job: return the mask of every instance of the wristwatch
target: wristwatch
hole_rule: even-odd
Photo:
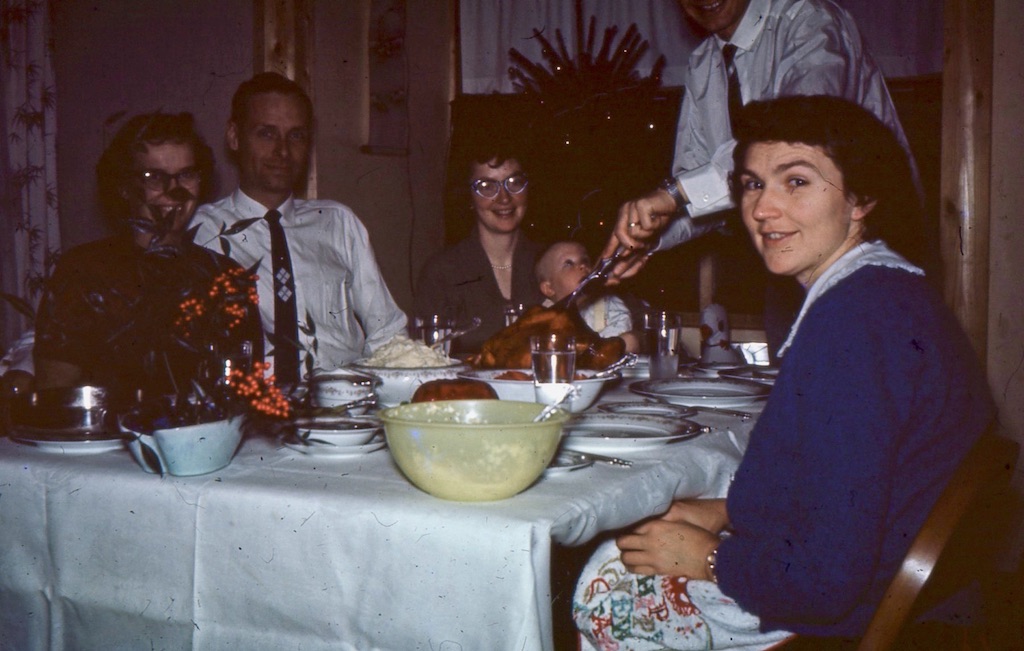
[[[663,189],[671,196],[675,204],[675,208],[677,212],[681,210],[688,203],[683,196],[678,186],[677,181],[674,177],[669,177],[662,182],[661,187]]]

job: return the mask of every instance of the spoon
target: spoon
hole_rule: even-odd
[[[482,324],[480,317],[473,317],[471,324],[463,328],[454,330],[445,335],[430,345],[430,347],[435,349],[452,340],[476,329]]]
[[[611,377],[617,371],[622,368],[630,367],[634,366],[638,358],[638,356],[634,353],[627,353],[621,358],[596,374],[592,377],[599,378]]]
[[[345,403],[327,408],[324,408],[335,414],[339,414],[354,408],[364,406],[372,406],[376,405],[378,400],[376,395],[372,395],[361,398]]]
[[[549,417],[566,401],[579,395],[579,390],[572,384],[567,385],[567,389],[564,394],[553,403],[546,406],[533,420],[533,422],[540,422],[547,419]]]

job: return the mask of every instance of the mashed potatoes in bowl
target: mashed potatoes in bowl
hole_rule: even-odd
[[[351,368],[362,373],[371,375],[381,380],[377,389],[378,403],[384,407],[391,407],[410,401],[417,388],[426,382],[438,379],[454,379],[461,372],[469,368],[467,364],[448,357],[443,351],[431,348],[422,342],[413,340],[404,335],[397,335],[379,348],[369,357],[350,364]]]

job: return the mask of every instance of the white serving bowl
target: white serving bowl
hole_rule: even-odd
[[[505,499],[525,490],[542,474],[556,453],[568,413],[558,408],[545,422],[533,423],[543,406],[535,403],[494,400],[455,400],[407,404],[384,410],[378,414],[384,425],[388,447],[397,465],[412,483],[429,494],[444,499],[460,501],[485,501]]]
[[[324,371],[316,368],[309,379],[310,392],[314,406],[328,408],[337,407],[358,400],[372,396],[380,382],[377,378],[361,373],[357,373],[346,370]],[[365,413],[366,406],[350,409],[349,413],[356,415]]]
[[[448,366],[438,367],[391,368],[362,365],[357,362],[351,364],[350,368],[360,373],[376,377],[380,382],[376,389],[379,405],[383,407],[392,407],[410,401],[417,388],[426,382],[439,379],[455,379],[460,372],[467,370],[469,366],[462,362],[454,362]]]
[[[484,381],[493,387],[500,400],[535,402],[535,394],[532,371],[528,369],[479,369],[464,371],[458,375],[462,378]],[[566,404],[571,413],[582,412],[594,404],[606,384],[619,378],[618,373],[607,377],[594,377],[598,371],[579,370],[576,374],[586,376],[586,379],[577,379],[572,384],[579,390],[579,395]],[[510,371],[524,373],[532,379],[527,380],[497,379],[501,375]]]

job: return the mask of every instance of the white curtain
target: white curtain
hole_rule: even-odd
[[[0,239],[0,291],[10,297],[18,297],[34,307],[53,255],[59,250],[60,242],[56,194],[56,105],[54,75],[51,61],[50,16],[47,0],[0,0],[0,87],[3,93],[0,108]],[[9,299],[0,302],[0,343],[5,349],[28,324],[28,320],[13,308]]]
[[[515,92],[508,74],[510,48],[515,48],[533,63],[542,62],[541,45],[532,35],[535,28],[554,44],[556,29],[561,30],[571,56],[575,56],[575,0],[460,0],[462,92],[471,94]],[[942,71],[942,0],[895,0],[888,2],[873,0],[835,0],[854,16],[877,62],[887,76],[900,77],[923,75]],[[585,32],[591,16],[596,16],[596,51],[607,26],[618,26],[617,41],[634,22],[642,37],[649,42],[650,49],[636,67],[642,75],[647,75],[659,55],[664,55],[667,63],[663,76],[664,86],[680,86],[688,54],[698,42],[685,21],[678,3],[673,0],[580,0]]]

